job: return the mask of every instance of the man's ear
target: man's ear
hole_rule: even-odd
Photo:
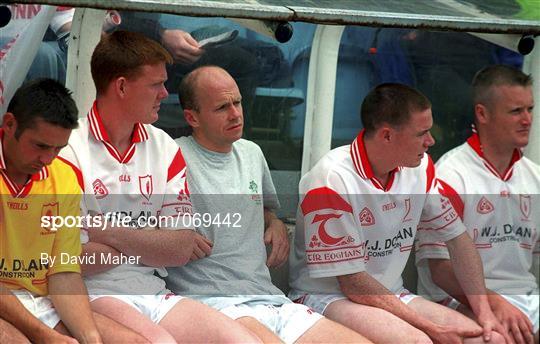
[[[6,133],[13,135],[14,135],[16,130],[17,130],[17,121],[13,113],[7,112],[6,112],[3,117],[2,124],[1,128],[2,127]]]
[[[126,94],[127,80],[125,77],[118,77],[114,82],[114,86],[115,92],[118,96],[122,98],[125,97]]]
[[[489,120],[489,109],[484,105],[479,103],[474,105],[474,112],[477,124],[486,124]]]
[[[386,124],[384,124],[379,128],[377,129],[375,134],[378,141],[381,142],[386,143],[390,143],[393,138],[393,133],[394,133],[392,128]]]
[[[184,109],[184,116],[186,120],[187,123],[193,128],[195,128],[199,126],[199,123],[197,115],[195,110],[189,109]]]

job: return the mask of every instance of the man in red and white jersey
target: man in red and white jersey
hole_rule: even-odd
[[[532,109],[534,104],[531,78],[520,71],[507,66],[489,66],[478,73],[473,82],[473,92],[475,129],[467,142],[445,154],[437,164],[439,177],[450,193],[450,198],[463,221],[482,259],[490,304],[496,315],[518,343],[533,342],[533,331],[538,337],[539,315],[538,286],[534,275],[530,272],[533,260],[539,257],[538,231],[540,227],[540,214],[537,207],[540,197],[540,167],[522,155],[521,149],[527,145],[532,118]],[[419,241],[417,259],[419,270],[419,291],[425,293],[433,299],[465,311],[468,303],[455,279],[445,245],[439,242]],[[448,293],[460,301],[452,299]]]
[[[164,85],[167,78],[166,63],[172,63],[169,53],[156,42],[136,33],[118,31],[102,38],[94,50],[91,61],[91,70],[97,92],[97,98],[87,117],[80,120],[79,127],[72,135],[63,155],[81,170],[85,192],[82,207],[86,214],[87,237],[83,241],[83,254],[80,258],[93,309],[112,318],[143,335],[152,342],[194,341],[199,342],[257,342],[256,337],[234,321],[201,303],[175,295],[165,288],[165,282],[154,274],[166,275],[165,267],[178,266],[210,254],[212,243],[194,231],[191,222],[191,204],[185,179],[186,165],[180,150],[174,141],[162,131],[150,125],[157,120],[160,103],[168,95]]]
[[[503,341],[503,337],[492,330],[503,330],[489,307],[485,293],[481,263],[469,237],[448,199],[441,195],[433,164],[426,151],[435,142],[430,133],[433,121],[430,102],[425,96],[408,86],[397,84],[383,84],[372,90],[363,101],[361,113],[364,128],[352,144],[334,149],[321,159],[300,181],[301,202],[298,210],[294,252],[291,258],[291,298],[308,305],[331,319],[350,327],[375,342],[459,342],[463,339]],[[454,311],[412,294],[404,288],[401,275],[413,245],[417,230],[419,236],[447,242],[454,262],[467,262],[456,267],[457,274],[483,329],[470,319]]]
[[[77,127],[77,108],[68,90],[59,82],[49,79],[36,79],[19,88],[10,101],[0,128],[0,343],[115,343],[119,342],[146,343],[145,338],[104,316],[92,312],[78,262],[64,257],[78,257],[81,251],[80,231],[77,226],[50,220],[72,218],[80,214],[81,185],[74,169],[67,161],[56,157],[60,150],[67,145],[72,129]]]

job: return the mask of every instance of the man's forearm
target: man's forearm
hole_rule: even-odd
[[[270,225],[270,224],[273,220],[278,219],[274,212],[272,210],[265,208],[264,209],[264,221],[265,231]]]
[[[451,259],[451,262],[455,275],[469,302],[470,307],[477,316],[485,311],[490,310],[485,285],[482,263],[480,258],[470,238],[466,232],[447,242],[446,242]]]
[[[442,289],[448,294],[463,304],[468,306],[469,302],[459,282],[456,277],[450,260],[446,259],[428,259],[428,263],[431,275],[432,280],[438,287]]]
[[[62,321],[70,332],[80,343],[97,342],[101,341],[99,333],[96,326],[90,306],[87,291],[84,285],[80,274],[73,272],[62,272],[48,276],[48,282],[49,296]]]
[[[120,256],[120,252],[110,246],[103,244],[93,242],[89,242],[83,245],[83,249],[81,263],[80,265],[83,276],[87,276],[107,271],[118,265],[113,263],[113,259],[104,259],[104,257],[116,257]]]
[[[451,296],[464,305],[470,307],[469,301],[467,298],[456,277],[450,261],[446,259],[429,259],[429,266],[433,282]],[[487,294],[490,305],[493,303],[501,300],[501,296],[497,293],[488,289],[486,289]]]
[[[160,14],[156,13],[142,13],[136,12],[122,11],[120,13],[122,20],[121,24],[119,25],[119,29],[124,30],[141,33],[154,40],[161,43],[161,35],[163,28],[159,22]]]
[[[163,229],[141,230],[119,228],[115,229],[96,232],[95,239],[91,237],[91,241],[101,243],[112,247],[125,255],[140,257],[140,262],[148,266],[159,267],[169,267],[185,265],[189,260],[194,250],[195,236],[195,232],[191,230],[171,230]]]
[[[22,333],[30,340],[33,342],[47,338],[54,330],[45,325],[25,308],[15,295],[13,295],[9,289],[0,283],[0,317],[10,323]]]
[[[436,330],[437,325],[419,315],[402,302],[386,288],[366,272],[361,272],[351,275],[339,276],[338,279],[342,292],[352,301],[357,303],[379,308],[387,311],[391,313],[415,327],[429,334]]]

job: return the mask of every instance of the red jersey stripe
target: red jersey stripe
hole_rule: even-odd
[[[180,148],[179,148],[168,169],[167,182],[168,182],[172,179],[186,167],[186,164],[182,154]]]

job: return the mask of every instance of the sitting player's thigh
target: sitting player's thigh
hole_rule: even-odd
[[[55,328],[60,322],[60,318],[52,302],[48,296],[40,296],[23,289],[19,290],[13,290],[12,292],[29,312],[43,323],[50,328]]]
[[[370,341],[351,329],[341,324],[323,317],[321,314],[317,313],[304,305],[291,303],[292,304],[285,304],[279,307],[280,322],[279,326],[282,340],[285,342],[306,343],[372,343]]]
[[[519,309],[528,316],[534,328],[534,332],[538,333],[539,329],[540,315],[540,299],[538,289],[537,290],[528,295],[507,295],[501,294],[507,301]]]
[[[92,309],[97,313],[104,315],[112,319],[138,333],[142,335],[151,342],[156,343],[175,343],[174,338],[164,329],[155,323],[149,318],[142,314],[140,310],[135,305],[129,301],[129,296],[124,296],[117,295],[113,296],[105,296],[97,298],[93,297],[90,304]]]
[[[200,302],[186,298],[181,298],[181,300],[172,307],[158,324],[170,333],[179,341],[185,341],[186,338],[193,338],[194,341],[201,342],[235,342],[256,343],[261,341],[243,326],[227,316],[212,308]]]
[[[0,343],[10,343],[25,344],[30,342],[22,332],[21,332],[10,323],[0,318]]]
[[[456,326],[461,328],[474,329],[479,329],[480,327],[475,321],[455,310],[437,303],[427,300],[422,297],[416,297],[407,304],[410,307],[422,316],[432,321],[437,324],[441,325]]]
[[[421,297],[416,297],[407,304],[410,307],[422,316],[437,324],[441,325],[457,327],[463,330],[479,330],[482,328],[475,321],[463,314],[447,307],[427,300]],[[496,332],[492,332],[490,343],[505,343],[503,335]],[[476,336],[478,337],[467,338],[463,341],[466,343],[484,343],[482,336]]]
[[[328,305],[325,310],[324,315],[328,318],[344,325],[359,333],[373,342],[390,343],[396,342],[413,343],[432,343],[427,335],[396,316],[382,309],[355,303],[347,299],[342,299],[333,302]]]

